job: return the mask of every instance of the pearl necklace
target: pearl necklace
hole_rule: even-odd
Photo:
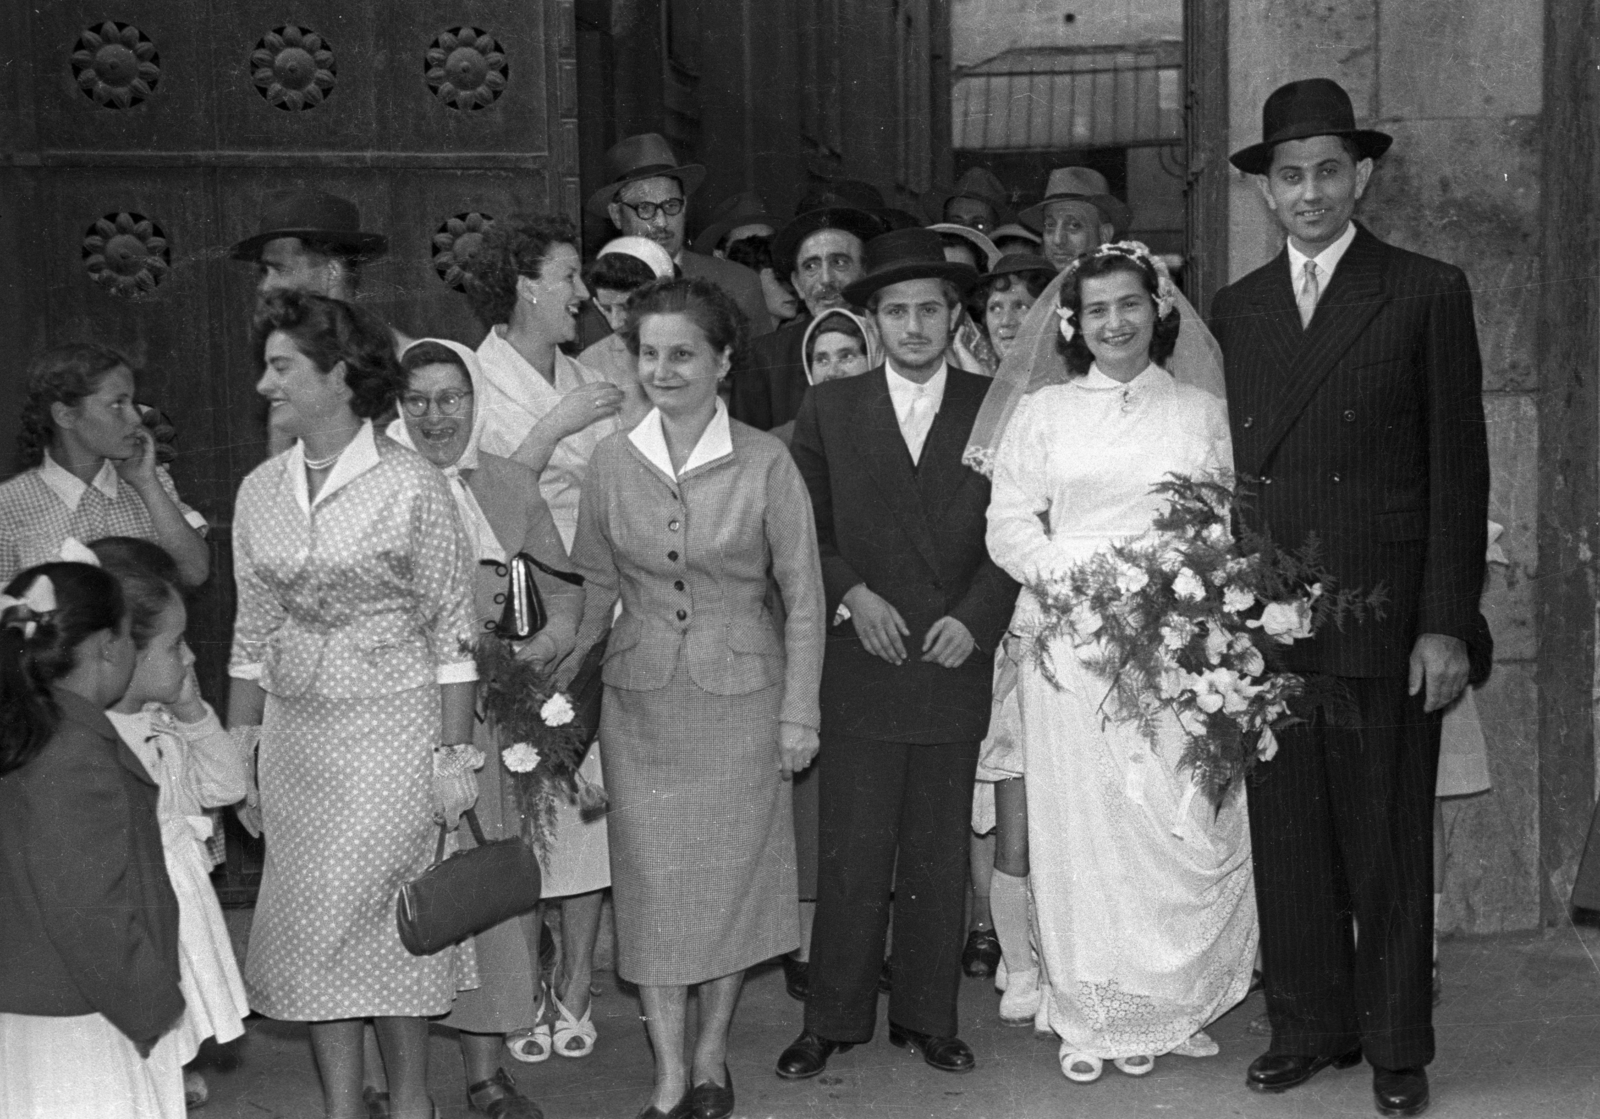
[[[304,457],[304,464],[308,470],[317,471],[325,470],[334,465],[343,453],[343,448],[341,450],[326,458],[318,460],[313,460],[308,457]]]

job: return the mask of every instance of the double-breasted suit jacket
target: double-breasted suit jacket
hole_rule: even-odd
[[[961,463],[961,456],[990,380],[950,367],[944,397],[920,456],[920,466],[913,463],[896,419],[883,366],[864,375],[817,385],[807,395],[797,418],[791,450],[809,489],[816,516],[829,621],[822,680],[824,732],[896,742],[936,743],[980,740],[987,731],[993,655],[1007,627],[1019,586],[989,559],[984,541],[990,482]],[[861,583],[893,605],[909,627],[906,662],[895,667],[868,652],[858,639],[851,621],[837,618],[844,593]],[[948,669],[920,659],[922,639],[935,620],[947,615],[966,625],[978,647],[960,668]]]
[[[1350,677],[1405,676],[1414,639],[1423,632],[1474,640],[1484,569],[1488,471],[1479,356],[1470,291],[1460,268],[1388,245],[1358,225],[1356,236],[1334,272],[1307,329],[1301,325],[1285,252],[1217,294],[1212,327],[1224,354],[1236,469],[1259,480],[1244,516],[1271,532],[1278,545],[1296,548],[1313,532],[1323,544],[1325,564],[1343,588],[1387,591],[1384,616],[1327,630],[1288,651],[1292,668]]]

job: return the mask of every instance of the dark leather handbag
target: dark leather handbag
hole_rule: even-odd
[[[501,618],[495,627],[496,634],[506,640],[517,641],[527,640],[542,630],[548,621],[548,614],[535,580],[534,569],[573,585],[582,587],[584,580],[580,575],[551,567],[522,551],[508,561],[508,579]]]
[[[487,842],[473,808],[462,813],[478,846],[444,858],[446,832],[442,824],[434,863],[402,887],[397,902],[397,926],[403,946],[414,956],[427,956],[534,908],[540,902],[542,883],[538,858],[519,837]]]

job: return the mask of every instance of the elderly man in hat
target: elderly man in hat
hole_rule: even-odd
[[[985,167],[973,167],[962,175],[951,190],[939,196],[937,205],[932,212],[936,221],[964,226],[986,235],[992,235],[995,230],[1011,220],[1011,213],[1006,189],[994,174]]]
[[[698,164],[680,164],[664,136],[649,133],[625,138],[612,147],[605,156],[612,178],[588,199],[588,212],[607,218],[625,236],[639,236],[655,241],[665,250],[685,276],[706,279],[724,290],[747,316],[752,337],[769,333],[773,326],[758,275],[743,266],[687,248],[685,244],[689,199],[705,178],[705,168]]]
[[[1477,609],[1484,569],[1488,474],[1480,364],[1470,289],[1460,268],[1386,244],[1351,217],[1392,137],[1357,127],[1349,98],[1336,82],[1314,79],[1289,83],[1267,98],[1261,140],[1230,157],[1234,166],[1255,178],[1288,243],[1273,260],[1216,295],[1212,326],[1224,354],[1237,471],[1259,480],[1244,520],[1289,547],[1315,534],[1340,588],[1387,592],[1383,612],[1347,620],[1285,650],[1290,670],[1336,677],[1354,704],[1348,718],[1307,711],[1309,721],[1283,732],[1281,748],[1248,789],[1271,1047],[1249,1067],[1248,1085],[1266,1093],[1294,1088],[1325,1068],[1371,1063],[1376,1106],[1385,1115],[1419,1115],[1430,1101],[1425,1067],[1435,1054],[1431,1012],[1431,824],[1442,710],[1463,690],[1470,655],[1487,633]]]
[[[1079,256],[1124,234],[1131,223],[1131,214],[1126,204],[1113,196],[1103,175],[1091,168],[1074,166],[1053,169],[1048,178],[1044,197],[1039,203],[1024,209],[1019,215],[1021,222],[1042,234],[1042,251],[1059,272]]]
[[[936,1069],[960,1073],[975,1067],[972,1051],[957,1035],[957,1006],[968,872],[967,839],[978,747],[989,720],[993,655],[1009,621],[1018,586],[988,559],[985,542],[989,482],[960,461],[989,380],[949,365],[944,357],[955,313],[977,274],[969,265],[947,261],[937,232],[910,228],[882,235],[867,245],[867,272],[842,293],[874,318],[886,352],[884,364],[862,376],[817,384],[801,405],[791,447],[813,501],[830,618],[821,696],[819,899],[814,925],[804,1031],[778,1059],[777,1075],[795,1080],[820,1074],[832,1054],[869,1040],[874,1032],[879,974],[892,907],[894,930],[888,1035],[892,1045],[912,1048]]]
[[[780,229],[771,243],[775,269],[787,271],[805,309],[793,322],[750,345],[748,355],[733,368],[730,410],[734,418],[765,431],[793,421],[809,384],[802,352],[806,332],[813,320],[827,310],[846,307],[845,288],[863,275],[864,244],[886,230],[883,197],[875,187],[857,180],[830,180],[809,190],[796,207],[796,216]]]
[[[315,189],[294,189],[269,194],[258,233],[231,246],[231,258],[257,266],[259,293],[289,289],[305,291],[347,301],[353,300],[359,290],[362,264],[387,253],[387,240],[383,235],[362,230],[358,206],[346,199]]]

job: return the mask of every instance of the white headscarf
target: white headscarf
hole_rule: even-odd
[[[865,339],[865,354],[867,371],[873,369],[883,361],[883,349],[876,325],[870,320],[843,307],[825,310],[811,321],[804,333],[802,343],[802,363],[809,384],[815,383],[812,373],[812,343],[817,334],[828,332],[826,328],[818,330],[820,326],[837,314],[853,321],[860,329]]]
[[[402,361],[411,350],[426,343],[433,343],[447,348],[459,358],[473,393],[473,420],[465,447],[455,462],[440,469],[448,481],[465,531],[473,550],[475,560],[505,563],[508,557],[487,517],[472,492],[463,473],[476,469],[479,464],[479,443],[488,414],[481,401],[481,370],[476,353],[464,345],[443,338],[422,338],[408,344],[400,355]],[[389,424],[386,431],[390,438],[413,450],[418,449],[412,437],[402,407],[400,416]]]
[[[647,238],[636,236],[625,236],[614,239],[603,246],[596,255],[628,255],[645,263],[654,273],[657,279],[675,276],[675,266],[673,260],[659,244]]]

